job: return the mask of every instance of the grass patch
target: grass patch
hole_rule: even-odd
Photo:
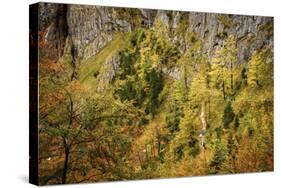
[[[94,83],[95,77],[99,72],[99,71],[106,59],[124,48],[126,43],[126,35],[124,34],[118,33],[113,36],[112,42],[111,40],[105,47],[103,47],[95,56],[91,57],[86,60],[81,62],[81,67],[79,71],[80,79],[81,82],[85,84],[89,84]]]

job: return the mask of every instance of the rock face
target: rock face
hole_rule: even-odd
[[[39,17],[40,21],[39,29],[44,33],[44,40],[51,44],[56,49],[55,53],[57,58],[61,56],[65,47],[66,40],[72,42],[68,42],[75,60],[78,57],[86,59],[97,54],[107,43],[111,41],[114,32],[129,32],[139,27],[151,27],[156,19],[159,19],[169,27],[172,33],[180,26],[183,20],[187,23],[186,31],[195,31],[203,40],[205,53],[211,55],[218,47],[222,46],[225,38],[230,35],[234,35],[237,39],[237,44],[239,49],[238,56],[238,63],[242,63],[248,60],[253,51],[261,48],[272,47],[273,43],[272,31],[273,23],[273,18],[269,17],[249,16],[230,15],[207,13],[184,12],[174,11],[139,9],[128,9],[96,6],[76,5],[66,5],[58,4],[40,3]],[[172,41],[177,38],[180,39],[180,36],[172,35]]]
[[[41,41],[44,41],[45,45],[47,48],[45,49],[51,49],[47,51],[49,58],[53,59],[57,59],[63,55],[63,54],[66,38],[68,35],[68,27],[66,21],[67,5],[61,4],[56,4],[40,3],[39,6],[39,35]]]
[[[109,42],[112,40],[113,36],[110,34],[102,33],[95,37],[92,42],[90,42],[86,41],[86,45],[83,52],[83,59],[87,59],[91,57],[91,56],[95,56],[99,51],[102,48]]]
[[[267,38],[268,34],[266,30],[262,29],[262,27],[273,22],[272,18],[268,17],[250,16],[228,15],[217,14],[203,13],[189,13],[189,27],[194,31],[198,33],[204,41],[204,48],[208,54],[209,54],[217,48],[223,45],[223,40],[229,35],[234,35],[237,39],[237,46],[239,50],[238,55],[238,61],[241,62],[248,59],[250,55],[253,51],[261,48],[265,46],[272,46],[273,42],[272,38]]]
[[[68,8],[67,17],[68,31],[76,50],[77,56],[82,57],[85,46],[92,42],[92,47],[87,48],[86,56],[91,56],[96,54],[99,49],[100,49],[108,42],[112,39],[112,32],[117,31],[130,31],[130,26],[125,20],[115,19],[114,16],[114,9],[105,7],[91,6],[69,5]]]
[[[100,92],[107,88],[107,87],[113,79],[119,67],[119,64],[120,58],[117,53],[107,58],[105,62],[101,68],[100,73],[98,77],[98,82],[99,82],[97,90]]]
[[[39,17],[40,23],[39,30],[45,32],[45,40],[52,44],[52,46],[56,46],[59,48],[64,48],[64,43],[61,45],[56,44],[56,41],[65,41],[67,37],[71,43],[73,50],[73,55],[76,57],[86,58],[94,55],[112,39],[112,34],[117,31],[122,31],[124,32],[131,31],[131,25],[125,19],[121,19],[118,17],[118,13],[121,9],[115,8],[94,6],[78,5],[67,5],[43,3],[40,3]],[[59,33],[63,31],[64,35]],[[57,57],[61,57],[59,53]],[[85,51],[85,57],[84,56],[84,49]]]

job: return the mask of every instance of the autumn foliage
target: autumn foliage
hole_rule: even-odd
[[[224,43],[208,56],[204,53],[203,40],[196,32],[190,31],[184,33],[177,31],[173,32],[160,20],[156,20],[152,28],[139,28],[127,34],[124,48],[116,50],[120,59],[114,78],[101,87],[105,68],[96,70],[89,76],[90,82],[84,82],[80,71],[84,66],[83,61],[67,52],[57,59],[48,55],[49,46],[44,40],[44,32],[40,33],[40,48],[39,105],[39,125],[40,159],[39,163],[40,185],[154,178],[233,173],[273,171],[273,50],[265,47],[251,53],[249,58],[242,62],[238,62],[237,54],[239,50],[236,36],[225,36]],[[179,32],[181,37],[172,42],[171,37]],[[183,23],[179,28],[184,27],[188,23]],[[186,47],[180,49],[179,43]],[[228,20],[221,20],[231,25]]]

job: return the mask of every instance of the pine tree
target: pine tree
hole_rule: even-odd
[[[262,88],[260,87],[267,85],[265,84],[269,84],[273,83],[271,81],[273,74],[273,70],[272,72],[273,66],[272,57],[272,53],[267,51],[263,51],[259,52],[255,51],[252,56],[249,62],[248,72],[247,76],[248,74],[247,80],[249,85],[253,88]]]
[[[223,124],[224,128],[229,128],[229,124],[234,120],[235,115],[232,108],[231,103],[232,102],[227,102],[227,104],[224,110],[223,119]]]
[[[213,86],[214,87],[220,90],[223,94],[224,101],[227,97],[232,95],[234,91],[234,87],[235,81],[234,79],[235,75],[236,61],[237,61],[236,56],[237,53],[236,40],[233,36],[229,36],[222,47],[216,51],[214,56],[212,59],[211,70],[210,74]]]
[[[210,162],[211,172],[211,173],[216,174],[221,172],[222,169],[223,171],[223,165],[224,163],[227,159],[227,150],[225,146],[224,145],[221,140],[217,139],[217,141],[215,143],[214,153],[213,157]]]

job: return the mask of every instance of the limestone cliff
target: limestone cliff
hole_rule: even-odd
[[[273,37],[272,32],[273,22],[273,18],[269,17],[233,15],[206,13],[184,12],[160,10],[136,9],[130,9],[82,5],[72,5],[58,4],[40,3],[39,16],[40,23],[39,28],[40,32],[43,33],[41,37],[52,46],[52,51],[47,53],[57,59],[62,56],[67,47],[74,59],[80,58],[86,60],[94,56],[112,40],[114,33],[119,32],[127,33],[141,27],[151,27],[156,19],[159,19],[167,25],[171,31],[171,41],[178,41],[182,50],[186,50],[187,47],[181,42],[180,36],[177,36],[175,31],[184,23],[187,24],[183,32],[192,31],[196,32],[204,40],[204,50],[207,55],[212,55],[215,49],[223,45],[224,39],[230,35],[234,35],[237,39],[237,44],[239,49],[238,54],[238,63],[242,63],[248,60],[251,54],[254,50],[268,47],[271,48],[273,44]]]

